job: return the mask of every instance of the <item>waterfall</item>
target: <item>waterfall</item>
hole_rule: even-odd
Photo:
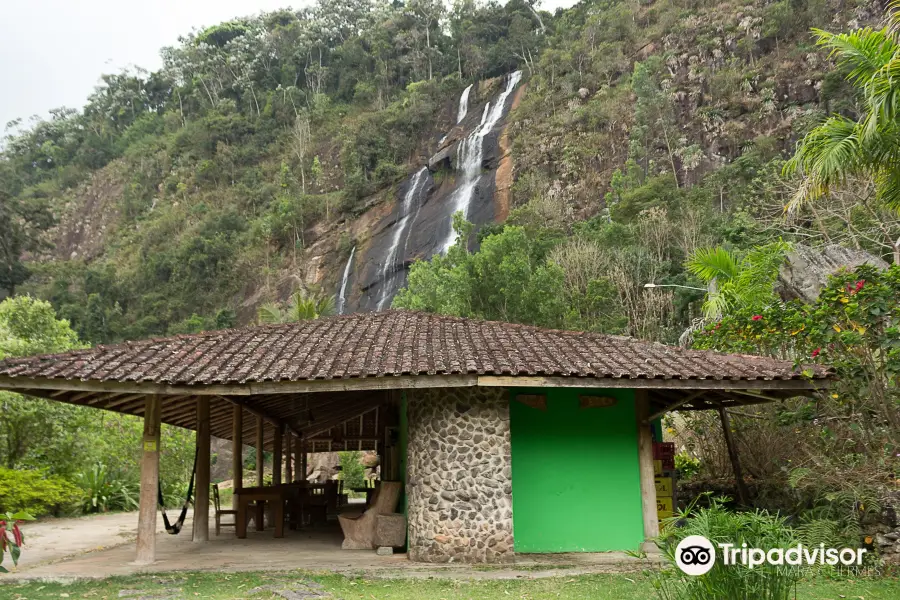
[[[492,107],[489,102],[485,107],[480,126],[467,137],[458,144],[457,151],[457,164],[456,168],[461,174],[457,188],[452,198],[451,222],[449,234],[443,246],[442,252],[446,253],[455,243],[457,235],[452,226],[452,215],[460,211],[468,218],[468,209],[474,193],[481,176],[483,153],[483,140],[486,135],[491,132],[499,120],[503,117],[506,101],[521,79],[522,71],[514,71],[508,78],[506,87]]]
[[[468,110],[468,102],[470,91],[474,84],[471,84],[465,88],[460,97],[456,124],[458,124],[466,117]],[[442,146],[449,136],[449,133],[443,136],[439,141],[438,146]]]
[[[336,311],[339,314],[343,314],[346,306],[346,290],[351,266],[355,252],[356,246],[354,246],[349,257],[345,267],[338,297]]]
[[[391,245],[381,271],[381,293],[376,310],[381,310],[392,297],[392,286],[388,285],[396,270],[398,251],[403,234],[409,226],[413,203],[419,197],[419,192],[427,178],[428,167],[422,167],[410,180],[409,185],[398,212],[398,216],[393,228],[393,237]],[[403,244],[408,242],[408,235]]]
[[[471,83],[462,93],[460,98],[459,105],[458,114],[456,123],[459,124],[465,117],[467,113],[468,109],[468,100],[471,88],[474,86]]]

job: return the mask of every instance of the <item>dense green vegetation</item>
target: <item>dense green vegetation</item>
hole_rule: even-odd
[[[140,443],[143,431],[142,421],[134,417],[0,391],[0,513],[26,511],[37,517],[46,513],[67,514],[80,509],[84,513],[135,508],[138,495]],[[33,354],[63,351],[83,346],[67,321],[57,319],[50,303],[23,296],[0,301],[0,359]],[[179,428],[162,426],[161,482],[168,503],[182,503],[193,460],[193,433]]]
[[[321,0],[311,8],[235,20],[190,35],[165,52],[161,71],[109,74],[82,111],[65,110],[7,139],[0,160],[0,290],[43,298],[69,323],[62,327],[43,303],[42,338],[5,334],[12,355],[125,339],[320,316],[333,310],[326,290],[311,288],[283,301],[317,264],[309,249],[328,230],[345,258],[353,246],[348,223],[392,194],[433,137],[449,128],[459,92],[469,83],[522,68],[526,91],[507,121],[513,168],[511,212],[506,222],[481,229],[477,251],[463,244],[472,230],[459,219],[460,242],[444,256],[417,263],[393,305],[444,313],[635,336],[645,339],[833,364],[842,377],[836,389],[815,399],[737,410],[731,417],[753,493],[751,503],[797,515],[801,535],[846,542],[869,530],[888,493],[896,488],[900,391],[897,376],[900,231],[897,129],[897,24],[882,30],[883,7],[858,0],[699,0],[587,0],[551,16],[520,0],[503,4],[459,0],[450,7],[432,0],[397,2]],[[84,506],[102,506],[104,497],[127,498],[135,462],[130,437],[137,426],[128,419],[106,416],[98,423],[81,412],[6,395],[10,419],[54,443],[23,445],[0,428],[1,459],[8,468],[40,469],[92,491]],[[839,244],[896,263],[888,272],[860,269],[837,275],[814,304],[784,303],[773,288],[783,258],[799,245]],[[695,478],[720,481],[732,478],[714,416],[702,413],[668,420]],[[53,427],[77,423],[105,441],[89,448]],[[87,468],[101,456],[122,457],[122,462]],[[343,265],[327,264],[332,282]]]

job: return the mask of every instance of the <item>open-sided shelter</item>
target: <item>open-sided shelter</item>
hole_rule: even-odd
[[[144,428],[137,562],[153,562],[161,422],[196,430],[199,451],[194,541],[208,540],[209,435],[234,441],[236,482],[242,477],[240,444],[250,441],[276,455],[275,483],[294,477],[280,471],[283,453],[373,448],[382,455],[387,476],[405,481],[409,559],[420,561],[505,562],[519,552],[631,550],[658,533],[650,423],[669,410],[717,410],[808,394],[827,383],[828,371],[816,366],[802,373],[789,362],[760,357],[688,350],[621,337],[399,311],[386,311],[133,342],[0,362],[0,387],[34,396],[144,417]]]

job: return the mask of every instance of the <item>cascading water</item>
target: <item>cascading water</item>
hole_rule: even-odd
[[[471,84],[462,92],[459,103],[458,114],[456,123],[458,124],[464,119],[467,114],[468,108],[468,100],[471,89],[474,86]]]
[[[408,234],[405,240],[403,235],[410,225],[413,203],[419,198],[421,189],[427,179],[428,168],[423,166],[411,179],[399,211],[397,220],[394,224],[392,242],[386,258],[382,266],[381,275],[381,291],[376,310],[382,310],[392,297],[393,285],[389,285],[394,278],[401,239],[404,239],[404,248],[408,239]]]
[[[474,85],[471,84],[465,88],[460,97],[456,124],[458,125],[466,117],[468,110],[468,101],[471,89]],[[449,133],[443,136],[437,145],[442,146],[447,139],[448,139]]]
[[[509,75],[506,87],[492,106],[489,102],[485,107],[480,126],[466,138],[460,142],[457,148],[457,171],[461,173],[457,188],[452,198],[452,207],[451,215],[461,211],[464,217],[468,217],[468,210],[474,193],[481,176],[483,153],[483,140],[486,135],[491,132],[504,113],[506,101],[521,79],[522,71],[515,71]],[[447,252],[455,243],[457,236],[451,221],[450,230],[442,249],[443,254]]]
[[[350,271],[356,248],[356,245],[352,249],[344,270],[337,302],[337,314],[343,314],[346,306],[346,294]]]
[[[481,183],[488,183],[489,174],[481,175],[486,155],[493,157],[498,143],[495,134],[508,106],[511,94],[521,82],[521,71],[508,74],[492,101],[482,100],[485,104],[478,123],[468,116],[473,85],[469,85],[462,91],[458,101],[457,120],[451,132],[458,132],[463,122],[468,133],[465,137],[446,145],[450,132],[438,142],[438,152],[428,160],[428,165],[410,175],[386,225],[375,234],[353,272],[360,280],[351,286],[351,263],[355,258],[353,250],[344,271],[337,299],[339,313],[357,310],[383,310],[389,308],[394,296],[406,281],[406,261],[415,256],[427,259],[452,247],[457,237],[451,227],[453,213],[460,212],[479,226],[492,219],[490,189],[494,186],[482,187]],[[434,202],[429,202],[433,182],[429,168],[439,172],[448,167],[456,170],[456,177],[436,186]],[[360,291],[358,299],[349,288],[354,286]]]

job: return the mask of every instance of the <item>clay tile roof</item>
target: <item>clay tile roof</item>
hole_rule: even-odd
[[[132,382],[180,385],[240,384],[258,382],[322,380],[410,375],[441,375],[464,374],[521,376],[555,376],[597,378],[768,381],[804,379],[791,362],[749,355],[735,355],[684,349],[617,336],[547,329],[507,323],[458,318],[411,311],[390,311],[375,313],[360,313],[297,323],[244,328],[102,346],[60,354],[0,360],[0,377]],[[809,367],[817,380],[831,375],[824,367]]]

